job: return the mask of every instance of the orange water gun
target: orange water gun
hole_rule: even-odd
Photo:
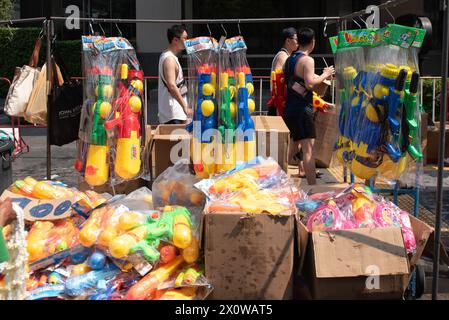
[[[283,117],[286,100],[286,88],[285,77],[283,71],[279,69],[275,69],[277,70],[271,72],[271,82],[272,86],[271,91],[271,97],[268,102],[268,107],[275,107],[278,115]]]
[[[130,288],[126,294],[125,299],[128,300],[151,300],[155,298],[158,290],[158,286],[169,278],[181,265],[184,261],[181,255],[177,257],[177,258],[166,264],[161,266],[157,269],[151,272],[144,277],[138,282]]]
[[[324,113],[328,111],[327,110],[335,107],[335,104],[329,103],[327,102],[318,95],[317,93],[313,92],[313,105],[314,111],[319,111]]]

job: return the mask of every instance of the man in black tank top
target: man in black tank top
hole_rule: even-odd
[[[298,145],[298,149],[303,151],[303,161],[306,177],[309,185],[316,184],[315,160],[313,156],[313,148],[316,134],[314,122],[312,100],[311,95],[315,86],[332,77],[335,71],[333,66],[324,69],[322,75],[319,76],[315,74],[315,66],[314,59],[308,55],[313,51],[315,44],[315,35],[313,30],[309,28],[303,28],[298,31],[298,37],[299,47],[297,52],[288,58],[285,64],[284,71],[286,77],[287,87],[287,98],[284,119],[290,131],[293,142]]]

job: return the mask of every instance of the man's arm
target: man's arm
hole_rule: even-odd
[[[164,60],[163,68],[164,76],[168,90],[174,99],[175,98],[182,107],[187,116],[189,110],[188,106],[186,102],[182,96],[179,89],[176,84],[176,69],[177,65],[174,59],[170,57]]]
[[[274,64],[274,69],[273,71],[277,69],[283,70],[283,67],[288,57],[287,53],[283,52],[280,52],[282,53],[278,55]]]
[[[324,69],[322,74],[318,77],[315,73],[315,66],[314,59],[311,57],[304,57],[304,62],[303,66],[304,70],[304,74],[303,78],[305,82],[305,84],[308,90],[313,90],[316,85],[321,83],[332,75],[333,75],[334,71],[334,70],[333,66]],[[296,73],[299,74],[299,62],[296,67]]]

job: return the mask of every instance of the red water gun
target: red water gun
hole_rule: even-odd
[[[283,117],[286,100],[286,87],[285,78],[283,72],[279,69],[274,70],[276,71],[272,71],[271,76],[272,89],[271,90],[271,97],[268,103],[268,107],[276,107],[278,115]]]
[[[318,95],[317,93],[313,92],[313,107],[314,111],[319,111],[324,113],[329,109],[331,109],[335,107],[335,104],[329,103],[327,102]]]
[[[140,155],[141,143],[140,144],[141,132],[140,120],[141,114],[142,102],[141,98],[143,90],[143,70],[128,70],[128,64],[121,64],[121,81],[119,85],[119,90],[120,94],[115,103],[115,114],[114,119],[105,122],[105,129],[109,131],[118,126],[117,145],[115,164],[115,173],[121,178],[127,180],[134,178],[139,173],[141,165],[141,159]]]

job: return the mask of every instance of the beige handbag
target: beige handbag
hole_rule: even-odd
[[[41,40],[39,37],[36,41],[34,49],[28,65],[25,65],[21,68],[16,67],[14,79],[10,87],[6,98],[4,110],[7,115],[19,117],[24,115],[34,84],[40,73],[40,68],[37,68],[41,44]]]
[[[24,116],[25,120],[33,124],[40,125],[47,125],[47,103],[48,97],[47,74],[47,69],[46,64],[44,64],[38,77],[34,85],[27,107]],[[59,85],[62,86],[63,82],[62,75],[58,66],[55,64],[57,75]],[[51,70],[52,75],[53,74],[54,70]]]

